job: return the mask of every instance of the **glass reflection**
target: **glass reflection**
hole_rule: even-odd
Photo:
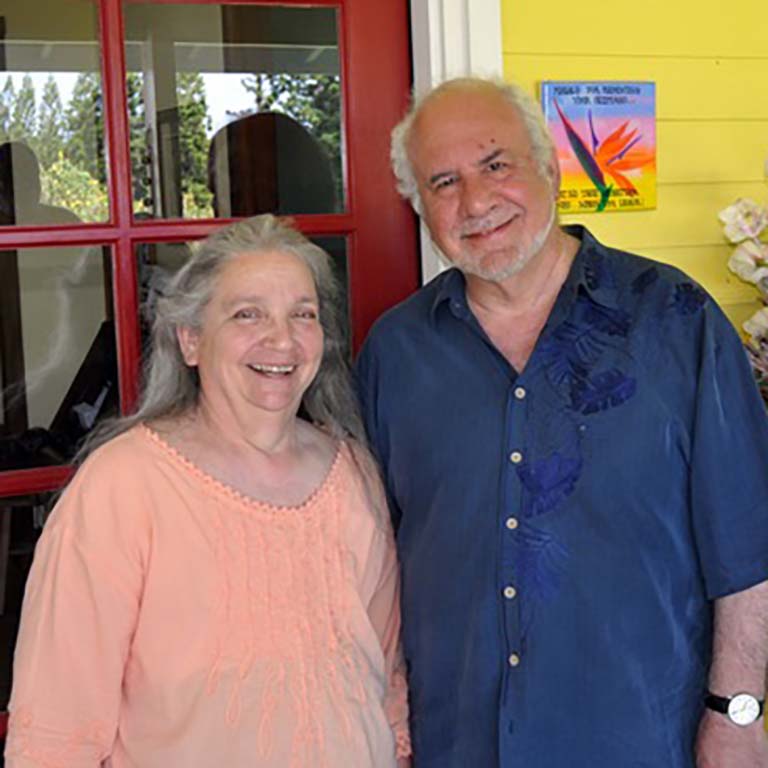
[[[82,439],[102,417],[116,413],[118,404],[116,355],[111,296],[111,269],[108,248],[69,248],[59,247],[0,252],[0,447],[0,470],[20,469],[63,463],[71,458]]]
[[[242,216],[268,211],[284,214],[335,212],[343,208],[340,64],[335,9],[237,5],[166,5],[132,2],[125,5],[128,106],[133,174],[134,210],[137,215],[173,217]]]
[[[33,224],[40,225],[106,221],[109,215],[106,183],[107,179],[96,8],[92,2],[69,0],[65,3],[47,3],[44,13],[29,13],[28,3],[11,3],[4,7],[0,19],[0,226]]]

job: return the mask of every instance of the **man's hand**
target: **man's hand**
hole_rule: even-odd
[[[696,768],[768,768],[768,737],[764,729],[764,722],[762,718],[749,726],[741,727],[729,721],[726,716],[710,710],[705,710],[699,729],[696,746]]]

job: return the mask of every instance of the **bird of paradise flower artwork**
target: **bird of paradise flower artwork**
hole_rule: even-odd
[[[644,137],[643,125],[649,130],[649,123],[644,121],[640,105],[632,102],[615,84],[606,94],[601,91],[602,84],[553,83],[545,103],[552,129],[559,120],[566,142],[560,144],[561,152],[572,155],[584,173],[594,189],[584,187],[584,181],[579,183],[579,192],[566,190],[565,196],[575,200],[580,193],[582,200],[574,203],[580,210],[635,209],[649,207],[638,189],[639,180],[645,172],[646,193],[648,188],[648,173],[655,165],[655,137]],[[624,90],[630,91],[629,85],[639,90],[644,84],[624,84]],[[581,131],[576,126],[576,114],[583,119]],[[567,212],[573,205],[565,201],[561,208]],[[608,101],[612,105],[606,110],[603,105]],[[569,102],[568,106],[562,103],[563,98]],[[622,107],[627,111],[620,114]]]

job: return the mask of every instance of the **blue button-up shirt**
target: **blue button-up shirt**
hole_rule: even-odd
[[[525,370],[519,375],[491,343],[467,305],[463,274],[450,269],[377,322],[360,356],[358,371],[366,424],[390,494],[403,573],[403,643],[408,666],[416,768],[692,768],[695,730],[700,717],[711,646],[711,600],[768,578],[768,427],[743,348],[729,322],[700,287],[674,268],[601,246],[586,230],[574,229],[583,243]]]

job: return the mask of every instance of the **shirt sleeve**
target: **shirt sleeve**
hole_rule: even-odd
[[[376,362],[371,348],[371,344],[368,340],[364,345],[356,361],[354,371],[354,378],[362,416],[369,443],[377,450],[378,437],[377,433],[374,406],[376,399]]]
[[[388,687],[385,699],[385,711],[394,733],[396,742],[396,754],[398,758],[411,756],[411,747],[408,723],[408,698],[405,667],[400,641],[400,628],[401,624],[399,590],[399,570],[393,537],[380,534],[385,540],[385,548],[380,579],[368,606],[369,619],[379,639],[385,660],[385,667]]]
[[[711,301],[706,310],[705,327],[701,343],[691,451],[691,498],[694,531],[708,598],[713,599],[745,589],[768,578],[768,420],[765,407],[759,395],[743,344],[728,321]]]
[[[379,365],[370,339],[364,346],[356,362],[355,371],[355,382],[366,434],[371,449],[386,475],[387,471],[387,453],[383,436],[379,429],[378,418],[378,408],[380,404],[378,399]],[[396,532],[399,527],[402,516],[401,510],[387,483],[385,491],[391,521]]]
[[[14,677],[6,752],[6,768],[97,768],[110,755],[116,734],[123,676],[139,608],[144,558],[131,500],[137,498],[137,492],[112,481],[116,468],[94,456],[80,471],[55,508],[41,535],[27,584],[14,663]]]

